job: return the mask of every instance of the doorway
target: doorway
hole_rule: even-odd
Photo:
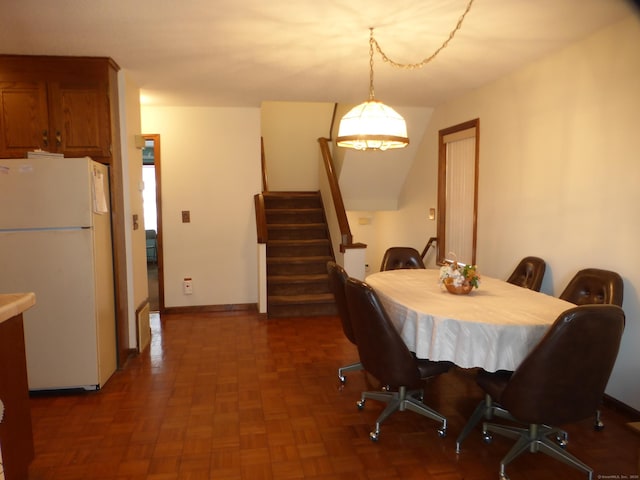
[[[164,286],[162,242],[161,175],[160,134],[144,134],[143,161],[143,180],[145,187],[143,191],[143,203],[146,241],[147,257],[147,275],[148,281],[150,310],[155,313],[164,311]]]
[[[479,152],[479,119],[475,119],[439,131],[438,192],[438,220],[437,231],[438,245],[437,264],[456,261],[460,263],[475,265],[476,259],[477,219]]]

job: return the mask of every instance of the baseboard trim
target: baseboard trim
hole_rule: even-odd
[[[603,403],[609,407],[629,417],[631,421],[636,421],[640,420],[640,411],[639,411],[624,403],[610,396],[605,394],[604,396]]]
[[[257,304],[253,303],[249,304],[235,304],[215,305],[193,306],[165,307],[162,313],[170,314],[174,314],[181,313],[179,314],[192,313],[207,313],[246,312],[256,312],[258,308]]]

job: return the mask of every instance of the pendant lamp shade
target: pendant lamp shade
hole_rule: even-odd
[[[381,55],[384,61],[395,67],[410,70],[422,67],[431,61],[447,46],[461,26],[474,1],[470,0],[466,8],[448,37],[435,52],[418,63],[404,64],[393,61],[385,54],[374,37],[373,27],[370,27],[369,46],[369,99],[363,103],[350,110],[341,120],[336,141],[337,146],[362,150],[385,150],[406,147],[409,143],[407,132],[406,123],[402,116],[390,107],[376,100],[374,92],[374,48]]]
[[[409,143],[407,135],[406,123],[402,116],[390,107],[374,99],[370,99],[350,110],[341,120],[336,141],[338,146],[363,150],[383,150],[406,147]]]
[[[375,99],[373,80],[374,76],[373,63],[374,45],[373,28],[370,28],[369,51],[369,96],[368,100],[350,110],[341,120],[336,141],[337,146],[362,150],[383,150],[406,147],[409,142],[407,135],[406,122],[396,111]]]

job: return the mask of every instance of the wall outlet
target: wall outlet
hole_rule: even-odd
[[[183,294],[188,295],[189,295],[193,294],[193,290],[192,279],[190,278],[184,278],[183,281]]]

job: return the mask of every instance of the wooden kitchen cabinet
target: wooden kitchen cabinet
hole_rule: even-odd
[[[3,458],[4,475],[7,480],[18,480],[28,478],[28,467],[34,456],[34,448],[28,388],[22,313],[4,321],[0,321],[0,396],[5,406],[4,417],[0,425],[0,442]]]
[[[23,157],[25,151],[41,148],[47,149],[48,121],[47,94],[45,82],[0,82],[0,157]]]
[[[27,152],[37,149],[63,154],[67,157],[89,156],[103,163],[110,163],[112,147],[112,103],[110,97],[115,81],[118,67],[111,59],[103,58],[0,55],[0,157],[15,158],[26,157]]]

